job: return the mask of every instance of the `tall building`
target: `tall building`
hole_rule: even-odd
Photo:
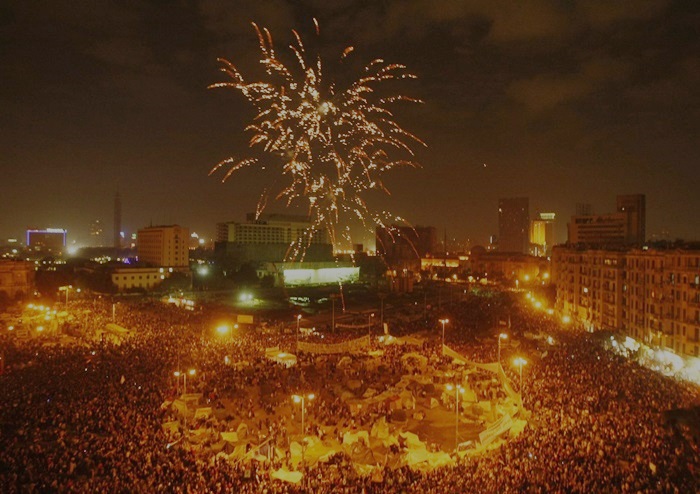
[[[47,228],[45,229],[28,229],[26,232],[26,244],[29,249],[42,252],[56,254],[62,253],[66,245],[67,233],[67,229]]]
[[[390,268],[398,270],[404,269],[415,272],[421,271],[421,258],[436,254],[438,244],[436,227],[427,226],[418,226],[414,227],[393,225],[389,229],[376,227],[376,245],[377,255],[383,258]]]
[[[627,229],[629,237],[626,243],[644,243],[646,239],[645,220],[645,209],[646,203],[644,194],[634,194],[630,195],[617,195],[617,213],[625,213],[627,216]]]
[[[573,216],[568,226],[568,244],[596,247],[607,247],[641,245],[645,240],[645,199],[643,194],[636,195],[622,195],[617,197],[617,212],[613,213],[597,215],[581,215]]]
[[[499,199],[499,233],[498,250],[503,252],[524,253],[528,253],[529,241],[530,222],[529,213],[529,200],[526,196],[517,198],[505,198]]]
[[[617,330],[648,345],[663,347],[685,356],[700,356],[700,249],[676,249],[670,250],[646,249],[584,249],[557,245],[553,251],[552,262],[552,279],[556,286],[556,307],[562,313],[576,317],[591,329]]]
[[[139,261],[145,263],[160,267],[189,268],[189,251],[188,247],[189,239],[189,229],[178,225],[167,225],[165,226],[152,226],[138,230],[137,237],[137,253]]]
[[[99,219],[95,219],[90,225],[89,233],[91,246],[95,247],[99,247],[103,245],[103,227],[101,222]]]
[[[122,208],[120,195],[118,190],[115,195],[114,204],[114,211],[113,234],[113,245],[115,249],[119,250],[121,247],[121,210]]]
[[[552,212],[550,213],[538,213],[537,217],[531,221],[530,238],[530,254],[540,257],[549,256],[552,248],[555,243],[554,223],[555,223],[556,214]]]
[[[280,262],[288,260],[311,262],[320,262],[333,260],[333,247],[329,241],[327,232],[323,229],[317,229],[306,216],[270,213],[257,218],[252,213],[247,215],[247,222],[227,222],[217,224],[217,239],[215,247],[217,252],[239,263]]]
[[[299,240],[306,240],[311,234],[310,243],[315,244],[328,244],[327,232],[322,229],[313,229],[312,224],[307,217],[298,215],[273,214],[264,214],[256,219],[254,214],[249,213],[245,223],[235,222],[218,223],[217,228],[217,241],[222,242],[247,243],[282,243],[288,245]]]

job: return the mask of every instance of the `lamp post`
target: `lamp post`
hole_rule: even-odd
[[[508,335],[505,333],[500,333],[498,336],[498,356],[497,361],[500,366],[501,356],[501,340],[507,339]]]
[[[330,297],[332,304],[332,324],[331,329],[334,334],[335,332],[335,304],[337,296],[336,294],[331,294]]]
[[[384,300],[386,296],[386,293],[380,293],[379,296],[381,304],[380,313],[380,333],[384,331]]]
[[[444,348],[445,342],[445,324],[448,323],[449,323],[449,319],[445,318],[441,319],[439,319],[439,322],[442,323],[442,344]],[[444,354],[444,350],[443,348],[443,352]]]
[[[299,313],[296,317],[297,322],[296,333],[297,338],[296,339],[297,353],[298,351],[299,340],[300,328],[300,321],[302,317]]]
[[[301,403],[301,409],[302,413],[301,417],[302,421],[302,467],[304,466],[305,458],[305,406],[306,400],[312,401],[316,396],[312,393],[306,395],[293,395],[292,398],[295,403]]]
[[[522,369],[525,364],[527,364],[527,362],[524,358],[520,357],[516,357],[513,361],[515,365],[519,367],[520,381],[520,389],[521,401],[522,403],[523,395],[523,388],[522,373]]]
[[[459,396],[464,393],[465,389],[461,385],[457,384],[453,385],[449,384],[445,387],[449,391],[455,390],[455,451],[457,451],[459,443],[458,435],[459,417]]]
[[[368,314],[368,336],[371,340],[371,334],[372,320],[374,317],[374,313],[370,313],[372,314]]]

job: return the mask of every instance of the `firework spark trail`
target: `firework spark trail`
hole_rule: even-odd
[[[372,211],[362,196],[373,189],[389,194],[382,180],[383,174],[397,167],[417,167],[412,146],[425,144],[416,136],[402,128],[394,119],[390,106],[399,102],[420,103],[417,99],[402,95],[379,97],[375,88],[389,81],[416,78],[404,65],[387,63],[381,59],[374,60],[366,66],[360,76],[345,89],[339,89],[335,82],[325,83],[322,58],[309,56],[298,32],[292,31],[296,42],[289,46],[296,64],[288,67],[277,57],[270,31],[252,23],[258,38],[261,55],[260,61],[267,76],[264,81],[248,82],[231,62],[220,58],[221,69],[231,80],[214,84],[209,88],[232,88],[241,92],[256,109],[257,115],[245,129],[252,134],[248,146],[257,152],[256,157],[228,158],[220,162],[211,170],[210,175],[222,168],[228,168],[222,182],[242,168],[269,165],[278,166],[285,183],[281,190],[271,191],[275,198],[286,201],[287,206],[305,204],[313,228],[291,246],[289,254],[292,258],[302,257],[317,231],[325,229],[332,244],[337,247],[340,240],[351,242],[347,220],[355,218],[368,230],[377,227],[392,229],[392,223],[404,221],[385,211]],[[261,195],[255,212],[259,216],[265,208],[270,192],[267,188]],[[348,46],[339,57],[342,64],[354,50]],[[316,34],[320,34],[318,24],[314,18]]]

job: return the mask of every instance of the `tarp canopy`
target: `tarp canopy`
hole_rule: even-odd
[[[213,411],[211,407],[204,407],[202,408],[197,408],[195,412],[194,417],[195,420],[200,419],[207,419],[211,417],[213,413]]]
[[[389,427],[384,416],[383,416],[373,424],[371,430],[371,437],[375,437],[379,439],[384,439],[388,438],[389,434]]]
[[[169,421],[162,424],[162,429],[166,432],[168,432],[172,434],[177,432],[179,429],[179,422],[175,421]]]
[[[290,471],[281,467],[279,470],[272,472],[270,476],[275,479],[287,482],[294,484],[299,484],[303,476],[301,472],[294,471]]]
[[[236,432],[238,436],[239,440],[247,438],[248,434],[248,427],[246,423],[245,422],[241,422],[238,426]]]
[[[369,435],[366,430],[362,430],[354,433],[348,431],[344,433],[343,438],[343,445],[350,445],[356,442],[360,441],[364,441],[364,444],[369,445]]]
[[[233,443],[238,442],[239,438],[238,439],[238,434],[235,432],[221,432],[220,434],[223,441],[230,442],[228,443]]]
[[[110,333],[118,336],[123,337],[131,335],[133,331],[113,323],[108,323],[105,327],[106,331]]]
[[[369,448],[368,443],[364,443],[357,441],[345,448],[346,452],[351,459],[355,464],[372,465],[377,464],[373,454],[371,449]]]

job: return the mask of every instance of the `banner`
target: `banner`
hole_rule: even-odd
[[[508,431],[513,425],[513,421],[510,415],[506,414],[488,428],[479,434],[479,438],[483,447],[489,444],[499,436],[504,433]]]
[[[497,375],[506,393],[514,402],[522,404],[521,395],[513,389],[508,378],[501,367],[498,362],[490,363],[480,363],[469,361],[461,355],[447,346],[443,344],[443,354],[452,358],[457,361],[467,365],[488,371]]]
[[[303,342],[298,342],[298,352],[302,352],[316,354],[336,354],[360,352],[364,351],[370,347],[370,336],[363,336],[363,337],[348,341],[334,344],[327,344]]]

